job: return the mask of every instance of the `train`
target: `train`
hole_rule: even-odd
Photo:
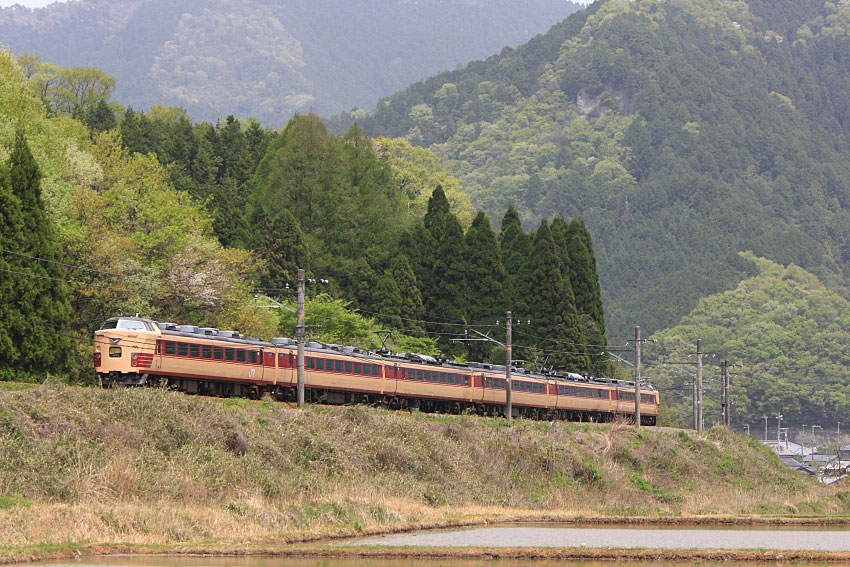
[[[160,385],[191,394],[218,396],[242,396],[258,399],[266,394],[280,401],[295,401],[297,382],[297,342],[289,338],[274,338],[268,341],[242,336],[239,332],[159,322],[147,318],[122,316],[109,318],[94,334],[94,370],[102,387]],[[456,414],[466,412],[493,416],[506,414],[506,366],[473,362],[463,363],[441,360],[422,354],[362,350],[354,347],[311,341],[305,343],[305,397],[308,402],[330,404],[371,404],[392,408]],[[635,382],[562,372],[535,372],[522,368],[511,368],[512,417],[597,422],[611,421],[618,416],[634,421],[635,412]],[[658,392],[650,385],[641,385],[641,425],[655,425],[660,403]]]

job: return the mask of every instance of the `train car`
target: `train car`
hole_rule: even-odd
[[[115,317],[107,320],[94,337],[94,367],[101,385],[166,385],[184,392],[220,396],[245,396],[257,398],[267,393],[279,400],[294,401],[297,378],[295,340],[277,337],[268,342],[241,336],[238,332],[159,322],[137,317]],[[458,413],[468,411],[480,414],[503,415],[506,404],[507,376],[505,366],[476,363],[461,364],[436,360],[429,356],[410,353],[365,352],[353,347],[308,341],[305,347],[305,390],[307,401],[332,404],[366,403],[383,405],[394,409],[415,408],[430,412]],[[536,373],[519,368],[512,370],[511,389],[513,415],[538,419],[559,419],[581,421],[610,421],[617,416],[634,417],[634,383],[607,379],[596,379],[575,374]],[[647,386],[641,392],[641,423],[654,426],[659,406],[658,392]]]

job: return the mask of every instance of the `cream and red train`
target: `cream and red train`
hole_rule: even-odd
[[[108,320],[95,334],[94,366],[102,386],[116,384],[131,385],[164,384],[185,392],[221,396],[245,396],[257,398],[267,393],[280,400],[294,401],[297,378],[295,341],[285,338],[273,339],[269,342],[241,336],[237,332],[158,322],[138,317],[115,317]],[[333,404],[361,403],[382,404],[395,409],[411,408],[449,413],[466,411],[494,415],[504,413],[506,376],[504,366],[470,363],[465,364],[443,363],[425,355],[365,352],[352,347],[308,342],[305,351],[305,390],[308,401]],[[552,418],[579,421],[609,421],[616,416],[634,416],[634,382],[583,377],[577,374],[542,375],[515,368],[512,372],[512,405],[514,414],[534,418]],[[659,405],[658,392],[649,386],[641,392],[641,423],[655,425]]]

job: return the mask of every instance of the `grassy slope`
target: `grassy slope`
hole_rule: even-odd
[[[385,411],[363,407],[292,409],[270,402],[200,399],[164,391],[143,389],[102,391],[56,386],[0,393],[0,546],[13,547],[82,542],[175,543],[291,541],[320,534],[368,532],[498,517],[665,516],[768,514],[837,514],[850,512],[850,493],[829,490],[782,467],[769,451],[722,428],[700,435],[645,429],[639,433],[626,426],[501,421],[470,416],[448,417]]]

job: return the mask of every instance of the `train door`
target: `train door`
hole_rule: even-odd
[[[154,367],[159,370],[162,364],[162,353],[163,345],[164,341],[158,339],[156,342],[156,350],[154,358]]]

